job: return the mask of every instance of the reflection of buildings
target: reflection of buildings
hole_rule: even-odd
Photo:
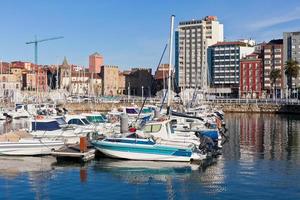
[[[224,144],[223,152],[223,156],[228,159],[237,159],[239,158],[247,160],[252,160],[256,158],[282,160],[289,159],[293,156],[294,160],[299,160],[296,150],[299,145],[300,137],[298,131],[300,127],[300,122],[294,119],[297,116],[292,116],[269,114],[226,114],[226,122],[228,126],[230,139],[229,139],[228,143]]]

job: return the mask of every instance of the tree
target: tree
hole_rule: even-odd
[[[299,74],[299,63],[295,60],[288,60],[285,64],[285,73],[287,77],[287,83],[288,89],[291,89],[292,87],[292,78],[297,78]]]
[[[280,79],[281,73],[280,69],[272,69],[270,73],[270,77],[271,83],[273,88],[274,87],[273,93],[273,97],[276,96],[276,81],[279,77]]]

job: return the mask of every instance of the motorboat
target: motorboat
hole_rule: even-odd
[[[3,134],[0,135],[0,155],[15,156],[20,156],[22,155],[27,156],[44,155],[48,155],[52,152],[50,151],[56,150],[60,148],[65,145],[64,141],[59,139],[39,138],[35,138],[31,135],[28,133],[24,131],[19,131],[15,132],[11,132]]]
[[[121,159],[136,160],[161,161],[185,162],[189,162],[195,160],[202,160],[206,159],[206,154],[202,154],[195,145],[188,145],[183,143],[174,145],[175,144],[159,144],[154,140],[150,139],[132,138],[106,138],[102,140],[92,140],[92,144],[95,148],[108,157]]]
[[[90,130],[86,130],[84,131],[80,128],[73,127],[67,124],[63,117],[50,117],[39,115],[34,118],[34,119],[30,120],[30,122],[29,133],[35,137],[44,138],[59,138],[64,139],[66,143],[71,144],[78,143],[80,138],[80,137],[85,136],[94,131]]]

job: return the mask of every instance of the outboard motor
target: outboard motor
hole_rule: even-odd
[[[204,153],[209,153],[213,152],[214,148],[214,144],[215,145],[213,140],[209,137],[205,136],[201,136],[200,139],[200,141],[199,150],[203,152]]]

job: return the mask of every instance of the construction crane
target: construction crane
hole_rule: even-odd
[[[38,62],[38,43],[47,41],[61,39],[65,37],[62,36],[50,38],[45,39],[37,40],[37,38],[35,35],[35,39],[34,41],[26,42],[26,44],[34,44],[34,53],[35,63],[37,66]]]
[[[62,36],[49,38],[43,39],[38,40],[36,36],[35,35],[35,39],[34,41],[26,42],[26,44],[34,44],[34,56],[35,66],[37,67],[38,65],[38,43],[47,41],[61,39],[65,37]],[[36,92],[38,96],[38,84],[39,72],[38,67],[37,69],[36,85]]]

